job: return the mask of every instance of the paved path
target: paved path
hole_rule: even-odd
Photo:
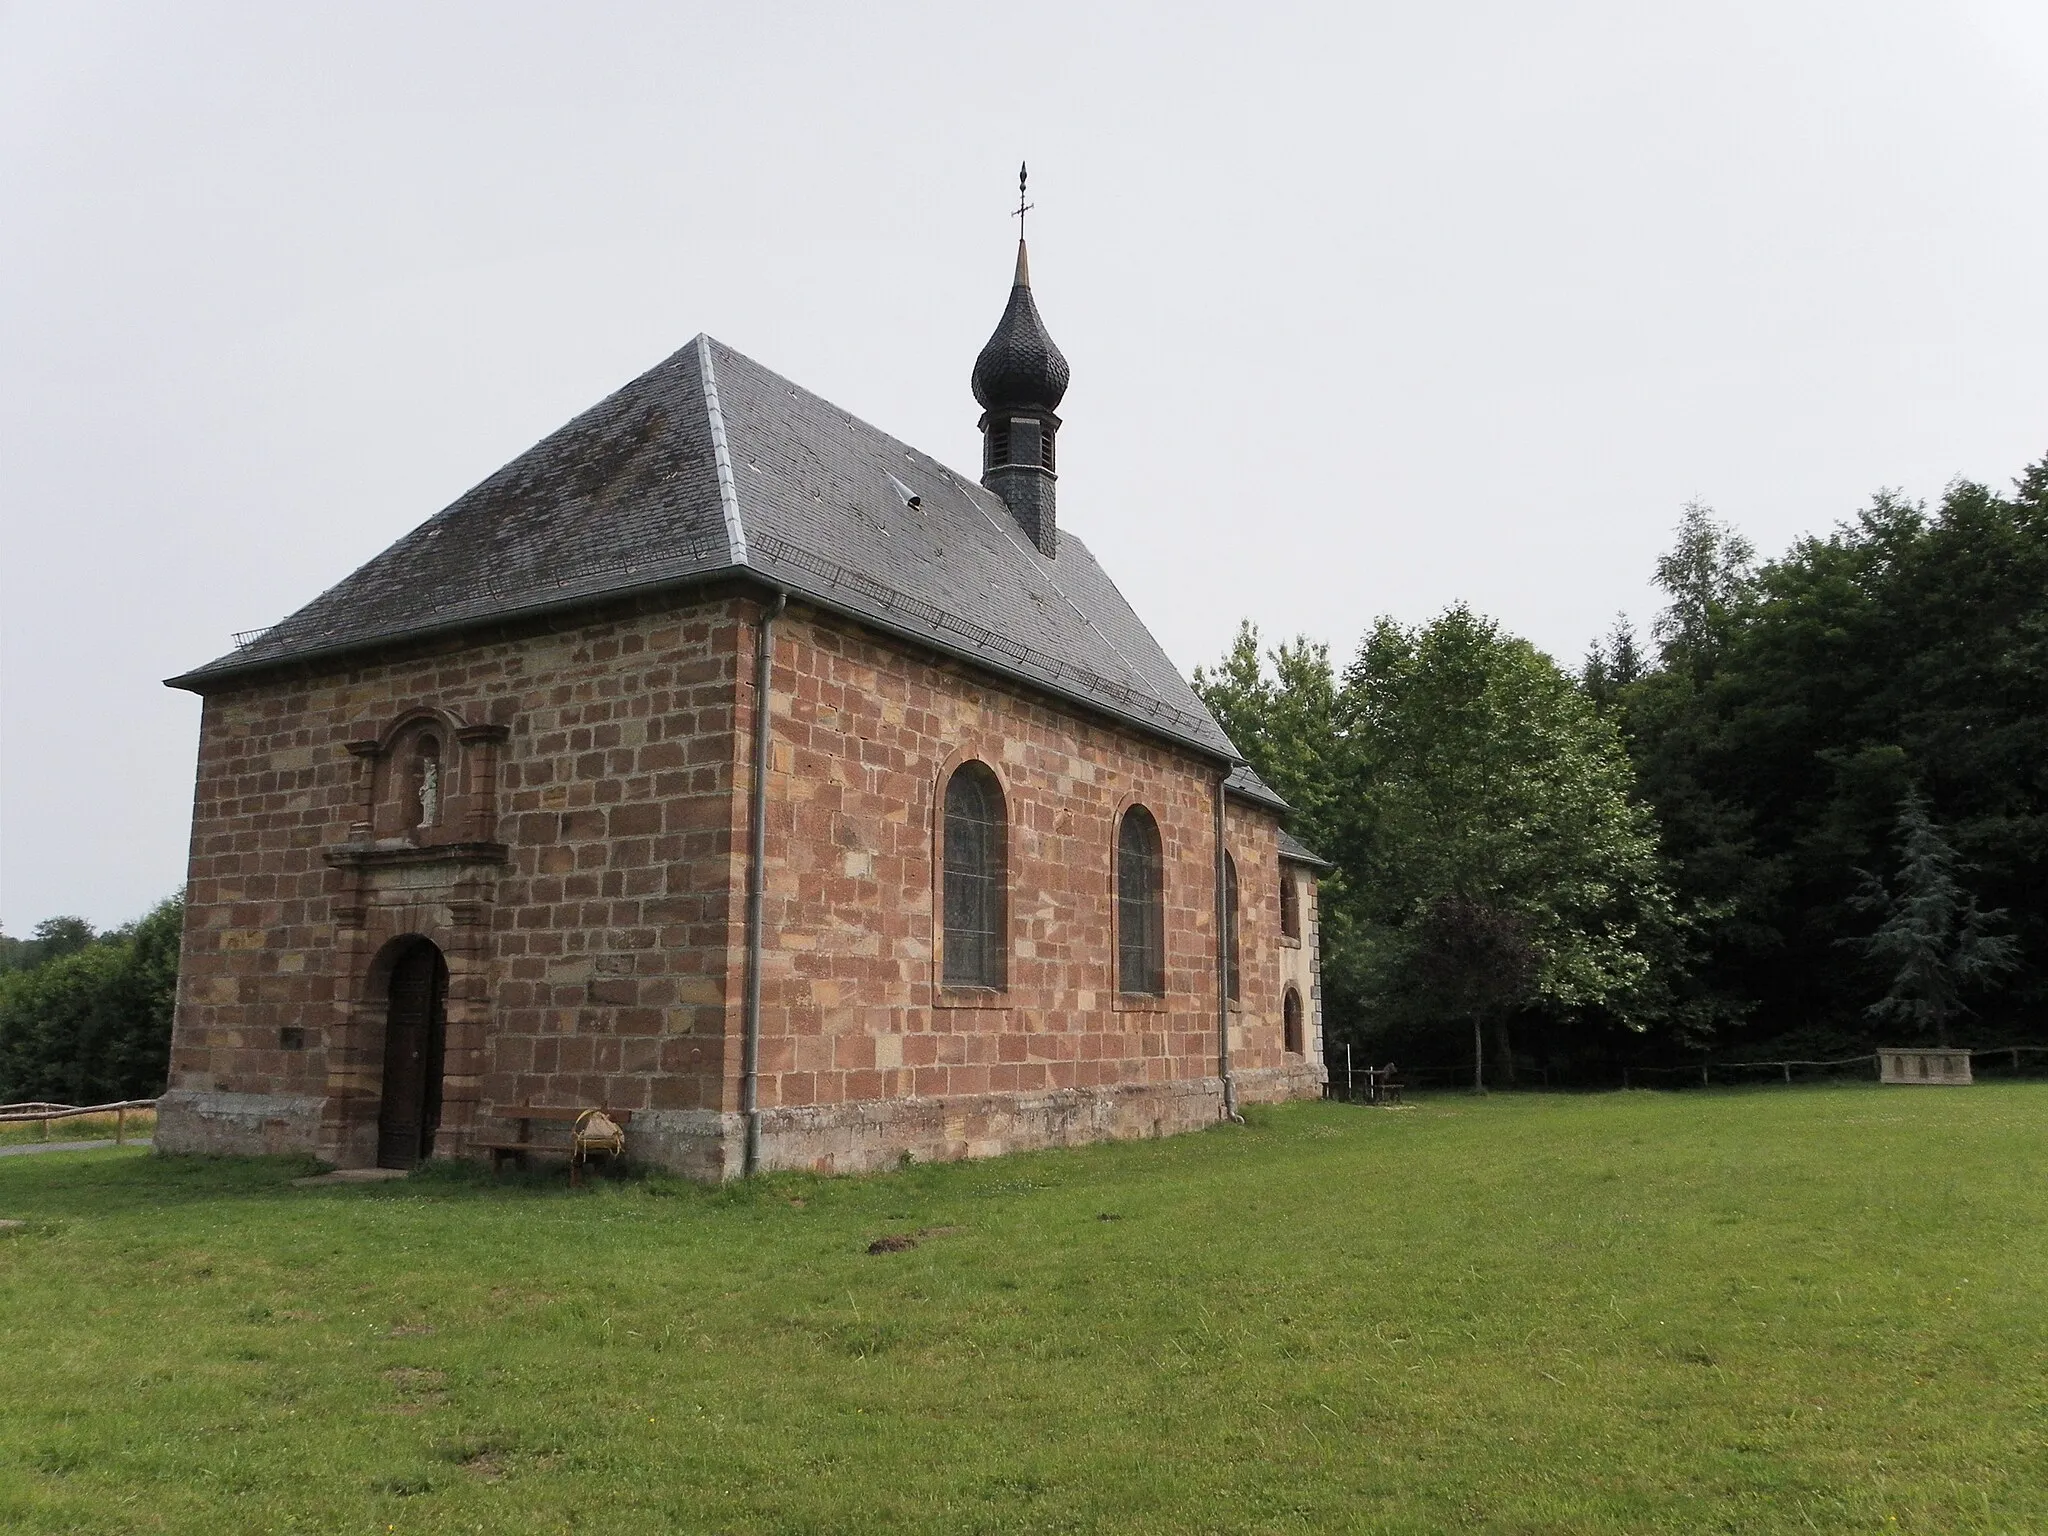
[[[0,1157],[53,1152],[68,1152],[111,1148],[118,1144],[112,1139],[98,1140],[36,1143],[4,1146],[0,1146]],[[149,1139],[131,1138],[124,1145],[146,1149],[151,1147]]]

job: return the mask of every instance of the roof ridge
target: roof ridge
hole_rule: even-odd
[[[711,337],[700,331],[695,341],[713,451],[721,508],[727,535],[729,564],[743,566],[748,562],[747,544],[738,504],[723,416],[718,394],[711,350]]]

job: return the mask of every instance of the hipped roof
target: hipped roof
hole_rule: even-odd
[[[375,647],[727,576],[747,576],[1234,764],[1242,757],[1079,538],[1063,530],[1056,559],[1043,556],[997,498],[978,485],[713,339],[701,336],[517,458],[303,608],[223,657],[169,681],[202,694],[277,667],[338,664]],[[1283,805],[1262,784],[1247,797]]]

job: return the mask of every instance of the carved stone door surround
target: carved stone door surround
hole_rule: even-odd
[[[438,946],[448,969],[440,1123],[434,1155],[462,1156],[474,1136],[486,1063],[490,1002],[490,930],[498,883],[509,863],[509,848],[496,839],[498,757],[510,731],[502,722],[467,723],[446,709],[421,704],[399,712],[385,728],[346,744],[355,761],[356,813],[346,841],[323,851],[342,886],[336,906],[336,975],[340,978],[320,1139],[322,1155],[344,1168],[375,1165],[392,968],[416,936]],[[434,762],[433,799],[422,815],[424,775],[410,770],[422,760]]]

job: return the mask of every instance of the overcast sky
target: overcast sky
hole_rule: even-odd
[[[2038,1],[1173,5],[107,5],[0,2],[0,733],[0,925],[17,936],[55,912],[111,924],[135,916],[183,879],[199,701],[159,683],[294,609],[572,415],[704,330],[956,467],[978,464],[969,366],[1004,305],[1016,162],[1031,161],[1033,273],[1042,311],[1074,370],[1063,412],[1061,510],[1184,668],[1216,657],[1243,616],[1274,638],[1305,631],[1347,656],[1375,614],[1417,621],[1463,599],[1572,663],[1618,609],[1650,617],[1649,569],[1687,499],[1704,499],[1769,552],[1851,514],[1881,485],[1930,499],[1958,475],[2003,484],[2048,450],[2048,6]]]

